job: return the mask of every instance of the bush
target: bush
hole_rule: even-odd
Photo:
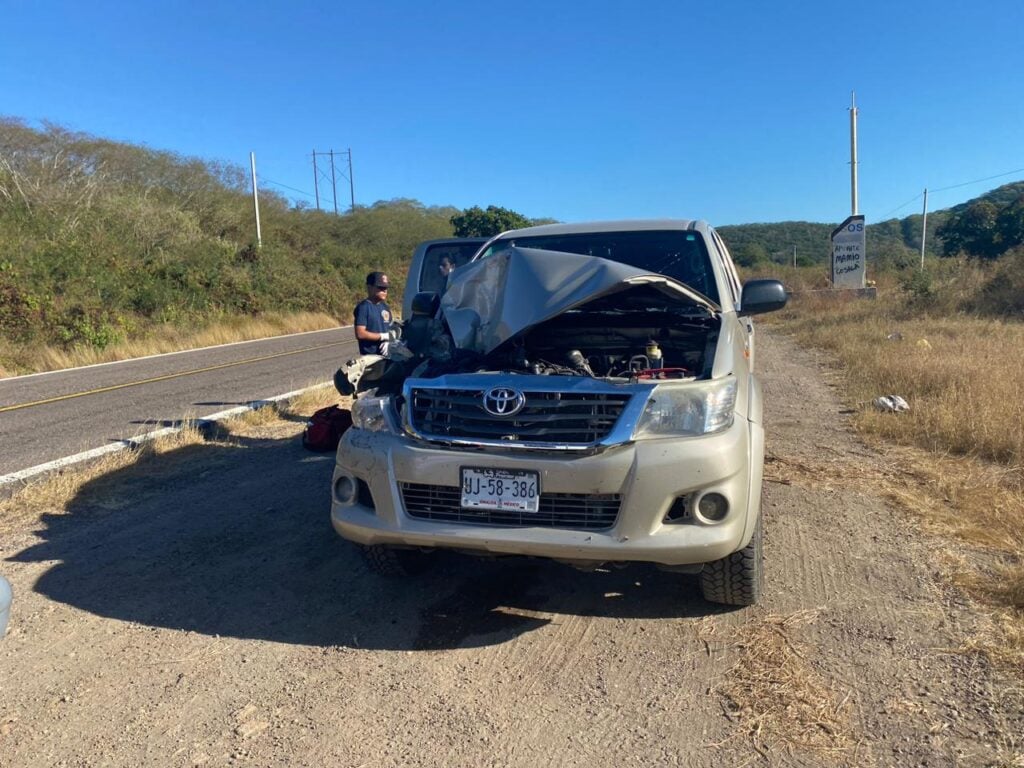
[[[874,269],[879,272],[900,272],[911,269],[919,268],[920,262],[920,253],[909,248],[896,245],[888,245],[879,248],[874,255]]]
[[[900,282],[901,288],[909,294],[912,300],[920,301],[929,299],[933,297],[935,292],[933,286],[933,277],[929,271],[918,269],[914,269],[903,273],[900,277]]]
[[[968,305],[971,310],[986,316],[1024,318],[1024,246],[1018,246],[1008,252],[998,260],[992,275]]]
[[[85,345],[101,350],[124,339],[124,334],[111,319],[107,312],[100,310],[88,310],[82,307],[71,307],[56,322],[56,335],[63,344],[68,347]]]

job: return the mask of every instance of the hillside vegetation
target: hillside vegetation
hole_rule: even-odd
[[[453,208],[430,208],[408,199],[380,202],[342,216],[290,207],[283,197],[261,190],[260,201],[263,247],[256,249],[252,202],[245,172],[239,167],[101,139],[48,124],[38,131],[17,120],[0,118],[0,342],[0,366],[24,370],[29,366],[26,349],[44,345],[100,348],[157,332],[163,326],[194,328],[220,320],[266,313],[322,312],[348,322],[354,301],[364,293],[364,275],[373,268],[391,271],[399,291],[409,254],[419,241],[452,235]]]
[[[983,258],[995,257],[1024,241],[1024,182],[1014,182],[990,191],[979,197],[947,209],[932,211],[928,213],[925,258],[963,254]],[[840,223],[780,222],[720,226],[718,230],[727,243],[737,264],[748,267],[771,263],[792,265],[795,248],[797,266],[827,265],[830,254],[829,233]],[[866,237],[869,262],[879,271],[917,266],[920,261],[922,214],[915,214],[902,218],[867,224]]]
[[[239,166],[189,157],[78,133],[48,123],[37,129],[19,120],[0,117],[0,375],[186,347],[203,332],[209,341],[227,341],[276,328],[283,332],[349,321],[352,306],[363,294],[365,273],[378,268],[389,272],[400,297],[409,257],[418,242],[454,234],[490,234],[507,227],[538,223],[502,208],[427,207],[409,198],[378,202],[339,216],[290,205],[285,198],[264,189],[260,193],[263,248],[257,248],[247,172]],[[962,253],[995,262],[992,278],[972,297],[964,297],[960,309],[998,314],[1023,308],[1024,257],[1011,255],[1024,230],[1024,183],[1007,185],[956,208],[929,213],[928,256],[934,266],[942,255]],[[739,264],[750,267],[792,263],[820,266],[818,283],[824,279],[831,223],[787,222],[719,227]],[[912,271],[919,259],[920,215],[868,225],[869,269],[877,272],[905,270],[904,284],[919,300],[931,297],[946,267]]]
[[[765,263],[792,264],[795,250],[797,266],[827,265],[830,257],[830,233],[840,223],[781,222],[722,226],[717,228],[728,245],[736,262],[742,266],[752,266]],[[901,219],[892,219],[867,226],[866,240],[870,260],[882,268],[901,268],[919,263],[922,215],[918,214]],[[937,233],[950,215],[948,210],[929,212],[925,256],[937,256],[943,254],[943,242]]]

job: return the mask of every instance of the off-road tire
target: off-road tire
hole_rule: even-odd
[[[381,545],[361,546],[365,561],[370,571],[378,575],[389,577],[401,577],[412,576],[422,572],[430,566],[431,553],[415,550],[397,548]]]
[[[701,587],[704,598],[710,602],[739,606],[747,606],[755,604],[761,597],[764,577],[762,521],[759,516],[752,538],[746,547],[724,558],[705,564],[701,574]]]

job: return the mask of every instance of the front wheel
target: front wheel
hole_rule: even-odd
[[[764,576],[763,545],[763,523],[759,515],[752,538],[746,547],[723,558],[706,564],[701,573],[701,587],[704,598],[710,602],[739,606],[747,606],[755,604],[761,598]]]

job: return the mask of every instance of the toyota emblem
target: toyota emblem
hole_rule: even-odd
[[[486,391],[483,396],[483,407],[490,415],[501,417],[513,416],[523,409],[526,403],[526,397],[521,391],[506,387],[495,387]]]

